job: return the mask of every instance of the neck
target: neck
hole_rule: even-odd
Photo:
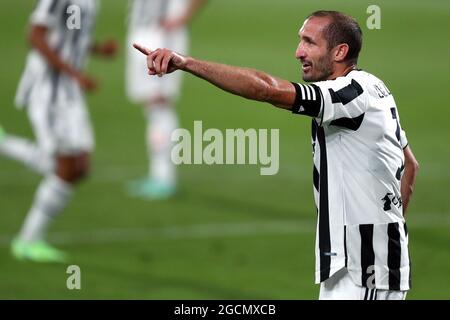
[[[335,69],[333,73],[326,79],[328,80],[332,80],[342,76],[346,76],[351,71],[356,69],[356,65],[352,63],[353,64],[347,65],[338,65]]]

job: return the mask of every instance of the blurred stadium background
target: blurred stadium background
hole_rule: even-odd
[[[9,243],[21,224],[30,205],[39,177],[13,162],[0,158],[0,299],[46,298],[203,299],[317,299],[318,287],[313,284],[315,215],[311,183],[310,121],[270,107],[228,95],[190,76],[185,77],[183,93],[178,107],[184,128],[192,128],[194,120],[203,120],[203,128],[280,128],[280,172],[274,176],[260,176],[258,166],[183,166],[179,168],[181,187],[180,195],[171,201],[149,202],[127,198],[123,191],[124,183],[145,171],[144,120],[138,107],[130,104],[124,96],[124,55],[127,1],[123,0],[103,0],[95,38],[117,38],[123,46],[118,60],[112,63],[92,59],[88,71],[101,81],[101,90],[88,98],[96,133],[97,144],[91,179],[81,187],[68,208],[52,226],[50,240],[73,255],[73,263],[81,267],[83,289],[70,291],[66,287],[66,265],[43,265],[14,261],[9,252]],[[258,68],[291,80],[300,80],[300,68],[294,57],[298,29],[307,14],[318,9],[333,9],[345,11],[358,19],[366,36],[359,66],[382,78],[396,97],[402,122],[421,167],[416,190],[408,215],[413,275],[413,288],[408,299],[450,299],[450,150],[447,144],[450,134],[448,121],[450,54],[450,2],[446,0],[410,1],[406,0],[382,1],[225,0],[210,0],[209,4],[192,26],[192,55],[220,62]],[[26,114],[13,108],[13,99],[27,51],[26,26],[34,1],[1,0],[0,5],[0,66],[0,123],[11,133],[32,137]],[[382,14],[382,30],[368,30],[365,25],[369,4],[379,4]]]

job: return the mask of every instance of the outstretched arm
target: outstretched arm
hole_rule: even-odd
[[[147,56],[147,62],[150,75],[157,75],[159,76],[179,70],[183,70],[203,79],[224,90],[231,93],[248,99],[271,103],[278,107],[290,110],[295,101],[296,95],[295,88],[292,83],[286,80],[280,79],[263,72],[257,70],[204,61],[181,55],[167,49],[158,49],[153,51],[136,44],[133,46]]]
[[[402,178],[401,183],[401,193],[403,205],[403,213],[406,217],[406,211],[408,207],[414,189],[416,177],[419,169],[419,165],[410,147],[408,146],[404,149],[405,163],[405,171]]]

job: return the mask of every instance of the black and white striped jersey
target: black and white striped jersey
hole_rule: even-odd
[[[30,22],[30,26],[44,26],[48,29],[47,34],[47,41],[49,45],[65,63],[69,64],[79,70],[84,67],[91,47],[91,36],[95,23],[99,2],[98,0],[38,0],[35,8],[31,15]],[[21,106],[28,104],[28,100],[35,86],[39,86],[43,83],[52,82],[51,87],[55,96],[58,91],[62,99],[63,94],[70,94],[70,91],[76,91],[76,85],[72,79],[65,75],[57,74],[48,64],[44,57],[33,48],[28,55],[25,70],[22,77],[16,97],[16,105]]]
[[[129,24],[131,29],[151,28],[156,26],[164,19],[181,15],[186,9],[189,0],[132,0],[129,19]]]
[[[396,104],[391,93],[381,80],[365,71],[353,70],[346,75],[333,80],[304,84],[293,83],[298,94],[292,110],[295,114],[312,116],[312,140],[314,159],[313,176],[314,194],[318,217],[316,244],[316,284],[324,281],[342,268],[346,267],[355,283],[365,287],[389,290],[408,290],[410,286],[410,263],[408,249],[408,234],[403,214],[400,187],[400,182],[404,167],[404,157],[403,150],[407,145],[406,135],[401,128]]]

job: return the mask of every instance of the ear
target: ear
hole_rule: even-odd
[[[344,43],[336,46],[333,51],[334,60],[337,62],[341,62],[344,61],[347,56],[349,49],[349,48],[348,44]]]

